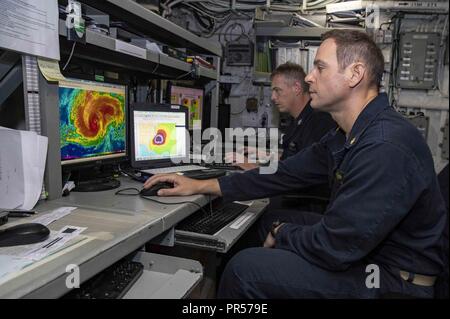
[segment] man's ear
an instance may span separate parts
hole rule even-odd
[[[363,63],[359,62],[355,62],[357,63],[352,63],[347,69],[346,75],[349,86],[352,88],[356,87],[359,83],[363,80],[367,70],[366,71],[366,67]]]
[[[294,84],[294,90],[297,95],[299,95],[303,93],[303,90],[300,82],[299,81],[295,81]]]

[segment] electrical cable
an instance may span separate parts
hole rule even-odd
[[[395,93],[397,82],[396,78],[398,69],[399,59],[399,51],[398,53],[399,48],[401,23],[401,19],[403,18],[403,15],[396,15],[391,19],[395,19],[394,22],[393,40],[392,49],[392,60],[391,65],[389,82],[388,89],[388,93],[389,101],[392,107],[396,108],[397,104],[395,97]]]
[[[159,67],[160,63],[161,63],[160,58],[160,56],[162,55],[158,54],[158,62],[155,67],[152,71],[151,74],[154,74]]]
[[[64,70],[65,70],[71,60],[71,59],[73,55],[76,43],[74,40],[74,43],[73,43],[71,51],[67,61],[66,62],[63,68],[61,69]]]
[[[443,28],[442,29],[440,45],[440,56],[441,58],[439,59],[436,77],[437,79],[436,84],[437,82],[437,88],[443,97],[449,98],[448,97],[448,90],[446,95],[445,93],[442,89],[442,85],[441,81],[444,69],[443,64],[444,59],[443,57],[445,53],[446,48],[445,45],[445,38],[448,34],[448,21],[449,17],[450,16],[446,15]]]
[[[171,12],[172,8],[183,5],[191,8],[194,10],[199,10],[203,14],[208,14],[214,16],[214,18],[218,18],[217,14],[221,14],[233,12],[233,13],[247,11],[253,11],[257,8],[266,8],[266,0],[250,1],[236,1],[233,9],[228,1],[218,0],[214,1],[204,0],[176,0],[172,2],[168,1],[161,6],[165,9],[162,15],[167,16],[166,11]],[[303,10],[301,4],[304,2],[296,2],[288,1],[288,5],[279,3],[271,5],[270,8],[272,11],[293,12],[302,12]],[[324,9],[326,5],[339,2],[339,0],[319,0],[308,3],[306,9],[309,10],[315,10]],[[202,6],[202,9],[198,8]]]
[[[239,36],[233,41],[237,41],[245,34],[245,29],[243,25],[240,23],[236,22],[227,26],[227,27],[224,32],[224,38],[226,43],[231,42],[232,42],[232,40],[228,40],[227,37],[227,36],[230,31],[231,35],[233,30],[237,25],[239,27],[241,32]]]
[[[178,80],[185,77],[186,76],[187,76],[193,73],[195,71],[193,70],[190,71],[176,78],[176,80]]]

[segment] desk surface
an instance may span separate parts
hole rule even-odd
[[[51,230],[58,230],[67,225],[79,226],[88,228],[81,234],[88,236],[92,239],[49,257],[20,272],[17,276],[5,282],[0,285],[0,298],[18,298],[22,297],[39,298],[58,298],[68,291],[65,284],[66,278],[70,273],[66,272],[67,265],[74,264],[79,266],[81,282],[85,281],[115,262],[140,248],[146,243],[198,209],[195,204],[164,205],[149,201],[136,196],[120,196],[114,194],[121,188],[134,187],[140,189],[142,184],[122,178],[120,188],[113,190],[91,193],[72,193],[68,196],[56,200],[39,203],[36,208],[41,215],[48,211],[65,206],[74,206],[78,208],[68,215],[53,223],[48,226]],[[210,199],[202,195],[184,197],[158,197],[158,200],[175,203],[182,201],[194,201],[202,206]],[[30,219],[21,219],[20,222],[30,222]],[[8,222],[6,228],[14,224]]]

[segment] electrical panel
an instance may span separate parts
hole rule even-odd
[[[231,42],[226,45],[226,56],[227,66],[253,66],[253,56],[254,56],[253,52],[254,48],[253,47],[253,43],[249,41],[240,41],[238,42]]]
[[[434,89],[436,82],[436,72],[439,56],[439,45],[440,35],[437,33],[410,33],[401,33],[399,52],[399,63],[397,71],[397,86],[401,88],[418,89]]]
[[[391,44],[393,40],[393,37],[392,30],[387,29],[387,30],[380,29],[376,31],[375,36],[375,42],[378,44]]]
[[[253,97],[249,98],[247,98],[246,103],[246,108],[248,112],[253,112],[257,113],[258,111],[258,99]]]
[[[424,138],[427,141],[429,122],[429,117],[426,116],[421,113],[420,114],[414,115],[409,115],[405,117],[417,128]]]

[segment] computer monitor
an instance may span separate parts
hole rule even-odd
[[[99,166],[106,163],[113,163],[126,159],[127,153],[127,102],[126,85],[98,82],[76,79],[69,79],[59,83],[59,106],[60,120],[59,124],[60,138],[61,163],[64,169],[71,169],[84,166]]]
[[[204,93],[203,89],[187,87],[175,85],[170,85],[170,100],[172,105],[181,105],[187,107],[189,111],[189,129],[193,129],[193,121],[196,120],[201,121],[204,101]]]
[[[187,128],[188,118],[188,108],[179,105],[159,104],[135,103],[130,106],[130,134],[131,156],[131,165],[135,168],[145,168],[169,166],[175,163],[188,160],[189,156],[189,137]]]

